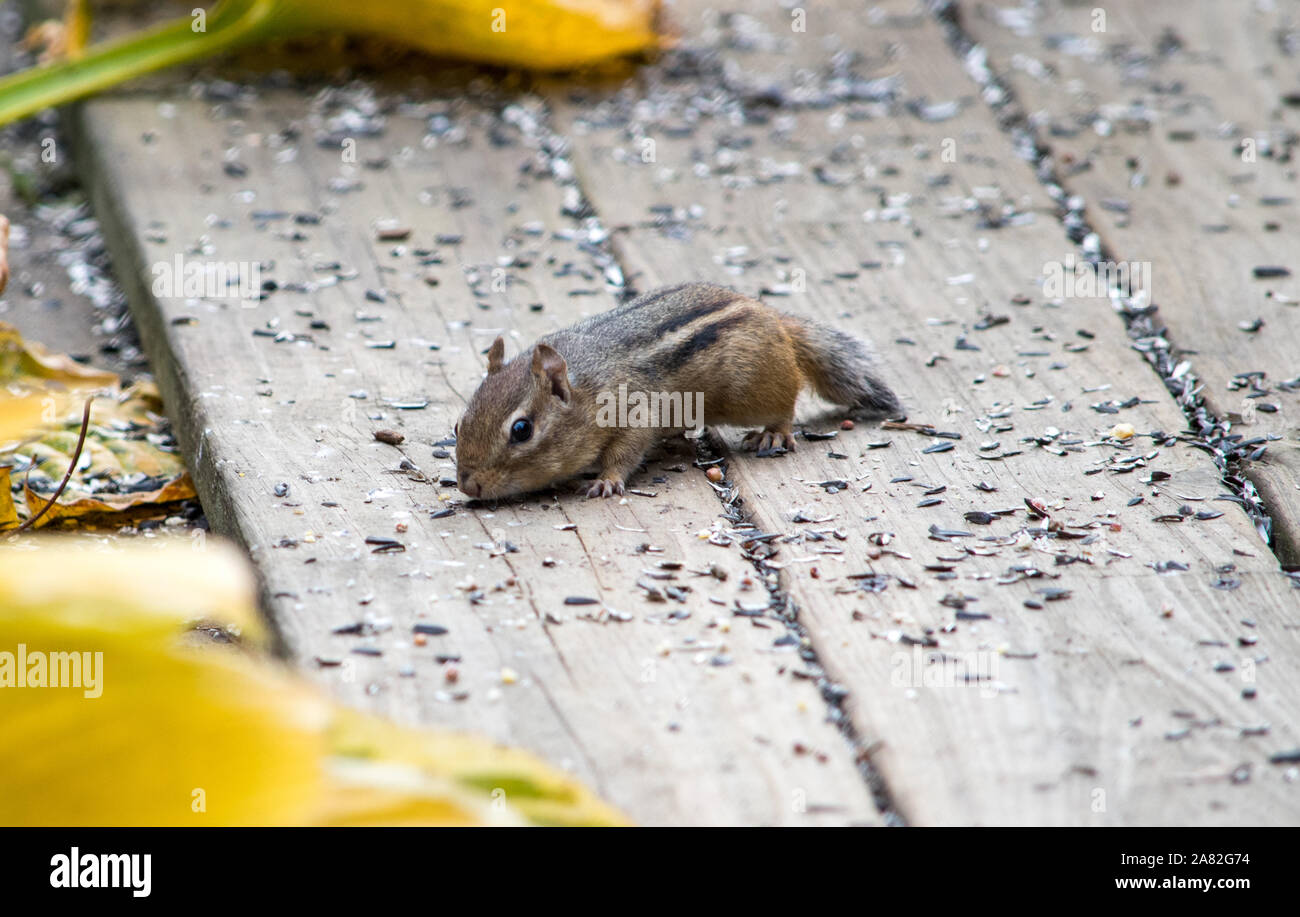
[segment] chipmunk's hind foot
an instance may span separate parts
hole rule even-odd
[[[742,441],[742,448],[747,450],[754,451],[758,457],[767,457],[789,451],[795,451],[795,443],[793,435],[789,428],[779,429],[768,428],[760,431],[752,431],[746,435]]]
[[[612,480],[608,478],[599,478],[591,483],[586,492],[587,498],[609,498],[615,495],[624,495],[626,491],[625,483],[621,480]]]

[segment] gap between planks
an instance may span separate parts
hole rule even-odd
[[[1185,363],[1178,384],[1189,394],[1196,390],[1213,418],[1247,440],[1271,437],[1261,458],[1249,447],[1228,468],[1257,487],[1271,521],[1274,546],[1283,562],[1300,565],[1300,370],[1291,341],[1300,330],[1300,266],[1293,265],[1299,217],[1293,156],[1300,116],[1283,98],[1294,92],[1300,69],[1284,47],[1299,40],[1283,9],[1238,9],[1219,2],[1156,1],[1107,10],[1102,31],[1095,31],[1092,11],[1048,2],[1026,17],[1012,16],[1004,4],[954,4],[950,18],[966,38],[987,52],[990,72],[1012,95],[1012,106],[1035,117],[1024,123],[1043,152],[1042,165],[1082,206],[1072,215],[1099,233],[1103,257],[1154,266],[1143,294],[1160,309],[1156,321],[1177,349],[1163,372]],[[1254,267],[1291,268],[1291,277],[1256,278]],[[1245,384],[1242,374],[1265,372],[1262,385]],[[1244,333],[1238,325],[1261,318],[1264,328]]]

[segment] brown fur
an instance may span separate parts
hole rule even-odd
[[[624,493],[626,480],[655,441],[682,428],[601,426],[597,424],[598,396],[626,384],[629,392],[703,392],[705,424],[763,427],[746,437],[745,445],[765,453],[777,448],[794,449],[792,427],[796,398],[806,386],[857,414],[896,415],[903,409],[895,395],[874,373],[874,364],[864,344],[846,334],[803,318],[787,315],[721,286],[698,283],[661,289],[549,335],[507,363],[501,337],[488,350],[488,372],[457,426],[456,460],[461,489],[471,496],[490,498],[539,489],[597,464],[601,475],[588,490],[590,497]],[[521,417],[533,422],[532,437],[524,442],[510,442],[510,426]]]

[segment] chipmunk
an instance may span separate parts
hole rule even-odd
[[[506,363],[504,339],[497,337],[488,351],[488,372],[455,428],[457,477],[460,489],[471,498],[495,498],[539,489],[597,464],[601,472],[586,492],[590,498],[625,493],[625,483],[654,441],[685,429],[681,416],[666,426],[611,425],[600,413],[621,385],[631,392],[702,394],[705,424],[763,427],[747,435],[742,445],[763,455],[795,446],[792,430],[796,398],[806,386],[860,417],[901,415],[901,402],[878,376],[867,347],[857,339],[819,323],[779,311],[725,287],[706,283],[685,283],[650,292],[623,305],[542,337],[535,345]]]

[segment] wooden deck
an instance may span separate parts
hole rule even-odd
[[[1033,19],[1009,2],[957,3],[938,11],[891,0],[864,12],[808,1],[803,33],[781,6],[677,2],[683,45],[635,74],[582,83],[456,72],[402,90],[211,87],[204,97],[165,81],[103,97],[72,111],[79,157],[213,527],[245,544],[263,579],[266,607],[292,663],[351,702],[404,720],[471,729],[542,753],[645,824],[1294,824],[1300,817],[1300,593],[1279,563],[1300,560],[1300,382],[1300,278],[1255,276],[1257,266],[1298,270],[1294,149],[1300,110],[1300,24],[1284,10],[1241,14],[1228,2],[1124,4],[1094,33],[1087,9],[1047,2]],[[487,508],[466,505],[454,487],[448,437],[499,332],[514,353],[540,334],[656,285],[710,279],[873,338],[919,432],[862,425],[773,460],[738,453],[736,430],[656,455],[621,502],[552,493]],[[269,286],[261,303],[154,297],[152,266],[176,259],[261,262]],[[1041,286],[1046,265],[1090,257],[1151,264],[1150,290],[1117,307],[1105,294],[1053,299]],[[834,432],[838,420],[808,406],[805,429]],[[697,463],[719,457],[726,483],[712,486]],[[379,239],[377,220],[410,227],[408,239]],[[375,441],[380,428],[404,433],[399,447]],[[415,646],[417,624],[447,629]]]

